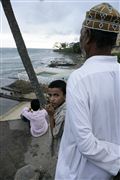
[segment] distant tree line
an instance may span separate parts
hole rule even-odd
[[[56,42],[54,45],[54,51],[59,52],[68,53],[72,53],[81,54],[81,51],[79,42],[65,43],[67,42],[59,43],[61,42]],[[112,52],[113,55],[117,55],[118,57],[118,61],[120,64],[120,46],[116,46],[112,49],[114,49]]]
[[[54,51],[61,52],[72,53],[76,53],[81,54],[81,51],[79,42],[65,43],[67,42],[62,43],[56,42],[54,45]]]

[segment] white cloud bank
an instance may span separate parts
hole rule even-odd
[[[46,0],[42,1],[38,0],[27,0],[29,1],[23,0],[11,0],[14,12],[20,28],[21,30],[22,35],[26,45],[29,48],[52,48],[55,42],[68,42],[79,41],[79,37],[81,26],[85,16],[86,11],[90,9],[93,6],[99,3],[104,2],[104,0],[92,1],[88,0],[80,1],[82,0],[74,1],[70,0],[54,1]],[[0,20],[1,26],[0,38],[1,40],[1,47],[16,47],[8,24],[1,6],[1,22]],[[120,1],[118,0],[110,1],[112,0],[106,0],[106,2],[108,2],[120,11]]]

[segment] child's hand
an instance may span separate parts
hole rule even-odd
[[[45,108],[49,115],[49,116],[53,116],[55,112],[54,107],[53,108],[52,104],[50,104],[46,105],[46,108]]]
[[[32,108],[30,107],[28,110],[28,112],[32,112]]]
[[[55,111],[53,106],[51,105],[53,104],[50,104],[46,105],[46,110],[48,113],[50,122],[50,126],[52,135],[53,137],[53,129],[55,126],[55,122],[54,115]]]

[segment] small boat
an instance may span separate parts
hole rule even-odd
[[[75,66],[76,64],[68,62],[62,61],[58,60],[60,61],[57,61],[53,60],[55,61],[50,61],[50,64],[47,66],[52,67],[65,66]]]

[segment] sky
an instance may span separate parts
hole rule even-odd
[[[12,7],[16,18],[20,29],[27,48],[53,48],[55,42],[67,42],[67,43],[80,41],[79,40],[80,35],[80,31],[82,24],[82,23],[85,17],[86,11],[87,11],[92,7],[103,2],[107,2],[109,3],[120,12],[120,0],[96,0],[98,1],[92,0],[51,0],[11,0]],[[12,34],[5,16],[2,7],[0,3],[0,47],[16,47]]]

